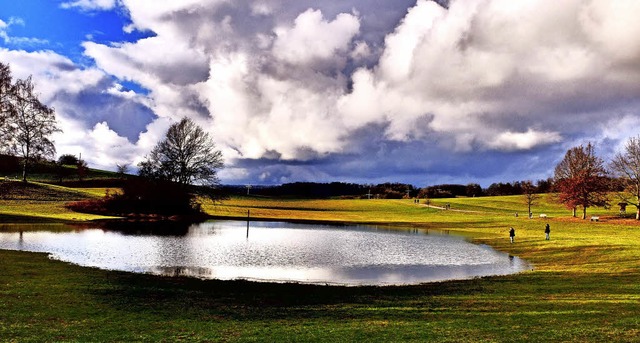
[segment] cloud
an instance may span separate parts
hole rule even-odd
[[[118,0],[78,0],[74,1],[69,1],[61,3],[59,7],[66,9],[73,8],[77,8],[84,11],[94,11],[98,10],[102,11],[114,9],[118,3]]]
[[[115,131],[111,130],[106,122],[101,122],[90,128],[85,128],[81,123],[61,117],[58,121],[64,133],[53,135],[56,143],[58,155],[69,154],[77,156],[81,156],[83,160],[88,161],[91,167],[109,170],[114,170],[117,164],[127,164],[140,162],[139,149],[125,138],[120,136]]]
[[[32,76],[41,101],[54,108],[58,122],[63,132],[54,136],[58,154],[82,154],[84,159],[92,166],[114,169],[116,163],[129,163],[140,160],[163,134],[167,126],[163,121],[159,131],[152,130],[157,124],[150,124],[156,115],[148,108],[149,102],[144,96],[123,92],[121,87],[110,76],[95,68],[81,68],[69,59],[51,51],[30,52],[0,49],[0,60],[10,65],[13,77],[17,79],[22,79]]]
[[[349,50],[352,39],[358,33],[360,25],[358,20],[355,16],[347,14],[340,14],[331,22],[324,20],[322,11],[309,9],[297,17],[293,27],[280,27],[275,29],[276,38],[273,45],[274,56],[282,61],[297,65],[309,65],[315,62],[319,63],[335,60]]]
[[[12,26],[24,26],[25,24],[24,20],[20,18],[14,17],[10,17],[8,23],[0,19],[0,39],[2,39],[6,45],[19,46],[19,47],[30,46],[39,46],[46,45],[49,43],[47,40],[43,39],[28,37],[21,37],[11,36],[9,33]]]
[[[560,3],[516,3],[504,0],[478,1],[457,0],[445,8],[432,1],[420,0],[377,28],[374,19],[383,18],[382,9],[389,2],[379,1],[379,9],[354,0],[350,7],[331,1],[321,4],[301,2],[287,7],[280,1],[197,2],[164,3],[151,7],[149,2],[124,1],[136,27],[156,32],[157,36],[121,45],[85,44],[86,52],[101,68],[118,77],[136,82],[149,89],[154,111],[162,117],[175,119],[184,115],[198,118],[213,131],[229,160],[239,164],[245,159],[288,165],[296,161],[318,161],[346,154],[363,154],[360,131],[375,126],[381,142],[432,142],[434,155],[442,151],[456,154],[486,151],[509,152],[532,152],[585,134],[573,121],[598,121],[604,106],[615,119],[638,92],[638,69],[633,64],[638,44],[634,33],[640,26],[628,17],[635,4],[631,1],[564,1]],[[291,168],[278,168],[261,174],[265,175],[292,174]]]
[[[640,23],[633,17],[640,7],[634,0],[570,0],[555,2],[522,2],[507,0],[456,0],[443,5],[425,0],[283,1],[244,0],[180,1],[126,0],[100,1],[66,1],[65,6],[88,10],[120,8],[130,16],[131,24],[123,29],[149,31],[155,35],[130,43],[113,44],[84,42],[84,54],[95,61],[96,68],[79,68],[58,56],[31,54],[29,58],[50,57],[47,67],[72,70],[69,75],[43,76],[70,85],[66,93],[46,81],[43,93],[60,107],[66,117],[83,124],[86,132],[116,133],[136,146],[138,153],[154,145],[168,125],[186,115],[211,131],[229,164],[228,181],[261,180],[268,183],[306,179],[329,181],[333,178],[378,180],[400,176],[411,180],[433,183],[425,174],[439,180],[465,179],[485,180],[548,175],[569,146],[592,138],[619,144],[630,130],[605,131],[607,127],[631,125],[640,102]],[[115,116],[80,115],[87,103],[100,103]],[[123,90],[118,84],[131,81],[149,91],[142,94]],[[120,124],[128,121],[136,124],[129,131]]]
[[[556,132],[538,132],[530,129],[526,132],[505,132],[501,133],[492,141],[488,143],[489,147],[501,150],[509,151],[514,150],[528,150],[541,145],[560,142],[561,138],[560,134]]]
[[[570,121],[596,119],[602,106],[608,106],[615,117],[617,109],[628,104],[628,94],[637,92],[637,70],[629,73],[629,65],[624,61],[615,64],[616,56],[630,52],[635,56],[636,44],[632,37],[637,24],[633,23],[625,30],[612,28],[619,37],[614,40],[628,43],[615,45],[622,51],[606,50],[598,43],[599,29],[590,30],[591,23],[585,24],[585,18],[592,18],[593,8],[580,1],[564,1],[560,4],[516,3],[498,0],[484,2],[454,1],[448,10],[428,1],[421,0],[411,9],[398,27],[386,39],[385,49],[376,68],[361,70],[354,74],[354,91],[342,100],[343,109],[352,114],[371,98],[374,104],[364,107],[369,114],[359,116],[379,120],[384,117],[391,123],[387,134],[390,140],[416,136],[411,131],[417,121],[429,114],[429,130],[449,134],[459,150],[480,148],[497,149],[511,148],[528,149],[558,141],[557,135],[577,133],[571,128]],[[616,18],[625,18],[629,6],[604,6],[610,2],[594,1],[599,10],[597,18],[609,18],[613,24]],[[530,127],[536,127],[537,131],[551,133],[552,140],[534,139]],[[599,25],[607,26],[607,20],[596,19]],[[617,78],[624,73],[625,78]]]

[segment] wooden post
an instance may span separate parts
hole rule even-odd
[[[248,210],[247,213],[247,225],[246,238],[250,237],[249,236],[249,228],[250,214],[250,210]]]

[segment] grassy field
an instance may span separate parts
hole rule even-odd
[[[64,207],[67,202],[105,196],[107,188],[69,188],[55,185],[32,182],[26,184],[19,181],[11,181],[9,182],[0,182],[0,223],[33,223],[72,222],[105,219],[110,217],[73,212]]]
[[[360,342],[426,341],[449,342],[472,341],[573,341],[640,342],[640,226],[634,221],[615,219],[616,210],[590,210],[589,215],[599,215],[603,220],[597,223],[570,218],[570,212],[545,197],[533,212],[547,214],[549,219],[514,217],[515,212],[526,213],[520,197],[469,198],[434,200],[431,205],[451,204],[449,211],[412,204],[412,200],[278,200],[245,197],[231,199],[220,205],[207,204],[206,209],[210,214],[225,217],[245,217],[250,209],[252,218],[330,221],[345,223],[374,223],[463,232],[472,236],[474,240],[533,262],[534,270],[515,275],[400,287],[343,287],[210,281],[102,271],[50,260],[43,254],[0,251],[0,336],[2,341],[197,341]],[[507,232],[511,225],[517,230],[516,243],[510,245]],[[0,219],[16,210],[5,210],[6,200],[0,200]],[[551,224],[551,241],[544,241],[544,225]],[[38,205],[33,205],[30,215],[38,214]],[[67,215],[57,214],[46,218],[59,218]]]

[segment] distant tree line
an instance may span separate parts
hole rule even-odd
[[[350,198],[393,199],[400,199],[410,197],[417,197],[419,189],[412,185],[401,183],[362,184],[339,182],[324,183],[306,182],[297,182],[278,185],[225,185],[220,188],[228,194],[239,195],[246,195],[282,197],[313,198],[333,198],[337,197]]]
[[[466,185],[458,184],[443,184],[431,186],[426,187],[421,189],[418,194],[418,198],[439,198],[458,197],[463,196],[472,197],[483,196],[484,192],[480,185],[475,183],[471,183]]]
[[[548,193],[554,191],[553,186],[554,182],[552,177],[545,180],[539,180],[534,184],[528,180],[509,182],[505,183],[501,182],[492,184],[484,191],[485,195],[490,196],[517,195],[521,195],[530,192],[530,190],[524,188],[533,186],[533,193]]]
[[[243,185],[226,185],[221,188],[230,194],[239,195],[247,194],[259,196],[317,198],[345,197],[356,198],[389,199],[418,198],[478,197],[483,196],[516,195],[525,194],[522,185],[527,181],[519,181],[512,183],[494,183],[488,189],[484,189],[478,184],[474,183],[466,184],[442,184],[420,188],[410,184],[400,183],[362,184],[339,182],[324,183],[304,182],[287,183],[280,185],[252,185],[248,187]],[[543,193],[552,191],[552,179],[547,180],[539,180],[534,192]]]
[[[366,186],[350,183],[335,182],[329,183],[298,182],[294,183],[288,183],[271,187],[250,187],[248,194],[268,196],[287,196],[309,198],[324,198],[345,196],[363,194],[367,192]],[[243,194],[247,193],[247,188],[241,185],[234,193],[238,194]]]

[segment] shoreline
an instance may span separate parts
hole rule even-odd
[[[274,280],[270,280],[255,278],[239,278],[235,279],[205,278],[187,275],[179,276],[202,280],[229,281],[243,281],[261,283],[277,283],[324,286],[364,287],[402,287],[445,282],[470,280],[480,278],[489,278],[510,275],[515,275],[526,272],[530,272],[535,269],[533,263],[487,244],[475,241],[471,235],[453,230],[445,230],[421,228],[416,225],[412,225],[384,223],[354,223],[306,220],[296,220],[260,218],[257,222],[288,223],[311,225],[329,225],[348,228],[352,227],[356,228],[364,226],[369,228],[395,230],[419,230],[446,235],[452,235],[463,238],[470,243],[480,246],[486,246],[492,250],[519,260],[523,266],[521,270],[511,273],[492,274],[428,281],[412,283],[368,284],[347,284],[327,282],[317,282]],[[239,220],[227,217],[218,217],[201,222],[168,220],[139,221],[133,220],[99,220],[90,222],[62,223],[0,224],[0,228],[5,225],[16,226],[26,225],[35,227],[41,225],[61,225],[73,227],[78,227],[82,229],[97,228],[115,232],[160,235],[187,234],[187,228],[194,224],[203,223],[211,220],[228,221],[238,221],[243,222],[247,220]],[[120,272],[161,276],[167,276],[162,274],[109,269],[87,266],[71,262],[55,259],[60,262],[69,263],[85,268],[97,268],[109,272]],[[41,253],[51,256],[54,252],[42,252],[23,250],[12,250],[30,253]],[[175,223],[184,226],[176,228]],[[126,225],[136,225],[130,229]],[[37,232],[37,227],[32,229]]]

